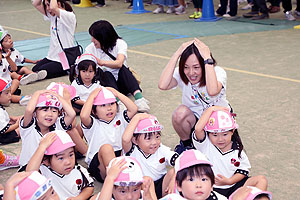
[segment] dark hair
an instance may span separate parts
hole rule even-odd
[[[57,0],[57,3],[60,3],[62,8],[64,8],[66,11],[73,12],[73,10],[70,4],[65,1],[67,0]],[[51,0],[45,0],[43,2],[43,7],[46,15],[47,15],[46,2],[47,1],[47,2],[51,2]]]
[[[113,48],[116,44],[117,39],[121,39],[121,38],[117,33],[114,28],[108,21],[104,20],[100,20],[95,22],[90,26],[89,30],[89,34],[93,37],[100,43],[101,47],[101,48],[104,52],[108,52],[108,51],[113,49]]]
[[[55,155],[57,154],[49,155],[44,154],[42,161],[46,161],[45,160],[49,162],[50,165],[51,158]],[[75,153],[75,147],[73,147],[75,159],[75,163],[77,163]]]
[[[211,185],[212,187],[215,183],[215,177],[212,169],[210,165],[206,164],[197,164],[181,170],[177,172],[176,177],[176,182],[179,187],[183,186],[182,185],[182,183],[188,176],[191,177],[199,177],[205,175],[211,180]]]
[[[80,71],[83,70],[88,70],[89,66],[93,66],[92,67],[95,73],[95,75],[92,81],[93,83],[95,80],[95,78],[97,70],[95,62],[94,62],[90,60],[84,60],[80,62],[77,66],[75,65],[71,66],[70,71],[69,78],[70,82],[74,82],[73,81],[77,76],[80,82],[82,82],[82,80],[80,76]],[[78,74],[76,74],[76,66],[78,70]]]
[[[136,140],[138,140],[139,137],[143,135],[144,135],[144,139],[147,139],[145,138],[150,139],[155,133],[159,133],[157,134],[161,135],[161,131],[156,131],[158,132],[154,132],[142,133],[143,134],[139,133],[134,133],[133,136],[135,139]]]
[[[202,72],[201,78],[200,81],[200,85],[201,87],[206,85],[205,68],[204,60],[195,44],[194,43],[190,45],[182,52],[179,62],[179,73],[181,78],[183,82],[187,85],[189,81],[184,72],[184,70],[185,64],[190,55],[195,54],[199,62]],[[216,63],[215,59],[211,56],[215,63]]]
[[[0,42],[0,43],[2,47],[2,53],[6,53],[4,49],[2,43],[3,45],[4,38],[7,36],[11,37],[11,36],[8,32],[7,34]],[[16,50],[14,48],[10,48],[11,52],[12,51]]]
[[[256,196],[253,200],[259,200],[263,197],[268,197],[266,198],[270,199],[268,195],[269,194],[260,194]]]
[[[91,114],[94,118],[99,119],[96,113],[97,113],[96,109],[97,105],[93,105],[92,107],[92,111]],[[117,113],[119,110],[119,104],[117,102],[113,102],[116,103],[117,109]]]
[[[61,116],[62,112],[62,110],[61,112],[58,108],[50,106],[45,106],[43,107],[36,107],[34,111],[35,112],[38,110],[36,109],[41,109],[39,110],[46,109],[53,108],[57,110],[58,112],[58,116]]]

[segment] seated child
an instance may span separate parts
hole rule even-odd
[[[0,144],[7,144],[17,142],[20,140],[19,131],[19,124],[20,116],[9,116],[9,115],[3,106],[4,105],[9,105],[11,100],[11,81],[8,81],[2,78],[0,78]]]
[[[145,176],[151,177],[154,181],[157,198],[160,198],[165,195],[174,188],[174,184],[171,180],[174,175],[174,169],[172,168],[167,173],[167,166],[174,166],[176,158],[178,157],[178,154],[162,144],[161,143],[161,131],[164,127],[158,122],[157,118],[151,115],[143,113],[139,113],[133,117],[126,129],[123,135],[122,139],[122,143],[123,149],[127,156],[131,156],[137,159],[141,165]]]
[[[107,171],[107,175],[103,184],[102,189],[103,192],[97,194],[97,196],[92,197],[91,200],[126,200],[128,199],[133,200],[157,200],[154,189],[153,180],[149,177],[143,177],[143,174],[141,166],[135,158],[127,156],[123,157],[124,156],[112,159],[108,166]]]
[[[188,150],[183,152],[175,162],[176,179],[177,189],[181,196],[182,196],[188,200],[228,200],[225,196],[219,194],[213,190],[213,186],[215,182],[215,177],[212,169],[212,165],[205,156],[204,154],[197,150]]]
[[[94,185],[93,180],[89,175],[86,169],[80,165],[76,163],[74,148],[75,144],[70,137],[65,131],[60,130],[56,130],[45,135],[41,141],[36,151],[30,160],[26,168],[26,171],[33,171],[40,170],[42,175],[52,180],[54,190],[57,192],[60,199],[67,199],[71,197],[75,197],[78,199],[88,199],[93,193],[94,189]]]
[[[88,144],[88,149],[85,161],[89,164],[88,170],[93,177],[100,182],[104,181],[106,174],[106,168],[112,158],[120,156],[122,151],[122,136],[127,125],[128,125],[129,121],[137,112],[137,107],[129,98],[112,88],[100,87],[102,88],[97,88],[91,93],[83,107],[80,116],[83,132]],[[126,106],[127,110],[119,111],[117,101],[116,97]],[[100,152],[103,145],[111,147],[113,153],[109,154],[104,151]]]
[[[22,172],[14,174],[6,183],[5,185],[4,196],[3,200],[54,200],[58,200],[60,199],[56,192],[54,190],[52,186],[52,180],[48,179],[36,171],[32,171],[34,172]]]
[[[20,134],[22,141],[22,146],[19,163],[21,167],[20,171],[25,170],[26,165],[38,147],[41,139],[46,133],[56,130],[70,130],[72,127],[72,123],[76,115],[71,105],[63,98],[59,95],[54,92],[47,90],[40,90],[36,91],[30,100],[26,108],[24,116],[20,122]],[[65,111],[62,114],[62,108]],[[67,89],[63,91],[67,93]]]
[[[244,184],[248,178],[250,164],[247,156],[243,150],[243,145],[240,137],[237,131],[238,125],[235,121],[231,113],[229,113],[227,108],[216,106],[212,106],[205,111],[195,126],[195,130],[192,135],[193,142],[196,149],[197,149],[207,156],[207,157],[213,165],[212,169],[213,169],[216,179],[215,183],[214,190],[228,198],[235,190],[244,185]]]

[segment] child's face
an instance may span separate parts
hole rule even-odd
[[[80,76],[84,84],[88,86],[90,85],[95,75],[95,71],[94,71],[92,66],[90,65],[88,69],[86,70],[80,70]]]
[[[232,145],[231,140],[233,133],[233,131],[225,131],[227,132],[217,133],[209,133],[209,138],[212,144],[216,146],[223,152],[225,152],[231,149]]]
[[[161,141],[161,137],[160,132],[154,132],[150,137],[146,137],[145,139],[145,134],[141,134],[135,141],[136,144],[143,150],[145,154],[149,155],[150,154],[154,154],[156,152],[160,145]]]
[[[72,147],[69,148],[61,152],[54,155],[50,158],[50,167],[56,172],[60,174],[63,174],[68,175],[73,169],[75,165],[75,157],[74,148]]]
[[[3,91],[2,92],[0,95],[0,104],[5,105],[9,105],[11,101],[11,89],[9,88]]]
[[[211,181],[209,177],[205,175],[201,175],[200,177],[196,176],[193,177],[189,176],[184,180],[183,179],[181,187],[177,186],[178,191],[182,193],[185,198],[189,200],[205,200],[209,197],[213,187]]]
[[[36,111],[36,119],[37,117],[38,124],[40,128],[47,128],[51,126],[55,123],[57,119],[59,114],[59,110],[57,108],[51,107],[39,107]]]
[[[57,194],[54,190],[52,186],[43,196],[38,199],[39,200],[59,200],[59,196]]]
[[[13,48],[13,40],[12,40],[10,35],[8,33],[4,38],[2,43],[2,47],[5,49],[8,49]]]
[[[135,186],[125,186],[127,187],[115,186],[113,187],[113,191],[112,193],[114,197],[115,200],[136,200],[140,199],[141,191],[141,185],[137,185]]]
[[[99,119],[109,122],[114,119],[115,115],[116,117],[117,109],[117,103],[115,102],[110,103],[101,105],[97,105],[96,108],[96,114]]]

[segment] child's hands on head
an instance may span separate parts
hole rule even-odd
[[[95,89],[91,92],[90,96],[93,97],[94,100],[96,98],[98,94],[102,89],[101,87]]]
[[[213,113],[215,111],[222,111],[229,112],[230,109],[226,107],[218,106],[211,106],[210,109],[212,109]]]
[[[18,184],[32,173],[32,170],[31,172],[27,172],[23,171],[24,172],[20,172],[15,174],[8,179],[5,185],[6,189],[7,187],[11,188],[15,188]]]
[[[115,89],[111,87],[107,87],[105,88],[112,92],[115,97],[118,97],[119,92]]]
[[[123,170],[127,168],[127,166],[123,166],[127,163],[126,162],[125,158],[122,158],[122,159],[118,161],[116,160],[113,161],[111,167],[107,168],[107,178],[110,178],[114,181],[119,175]]]
[[[47,134],[43,137],[42,138],[39,145],[40,147],[45,149],[45,150],[55,141],[56,137],[56,133],[55,132],[51,132]]]

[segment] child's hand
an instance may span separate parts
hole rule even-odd
[[[103,89],[100,87],[95,89],[91,92],[90,96],[94,98],[97,98],[95,97],[99,94],[98,93]]]
[[[103,64],[101,60],[97,57],[96,56],[97,64],[100,66],[104,65]]]
[[[107,89],[113,93],[115,97],[118,97],[118,93],[120,93],[115,89],[111,87],[106,87],[106,89]]]
[[[31,172],[27,172],[23,171],[25,172],[20,172],[15,174],[8,179],[6,183],[6,187],[8,187],[15,188],[18,184],[32,173],[32,170]]]
[[[70,100],[71,98],[71,96],[69,90],[66,88],[64,88],[63,91],[63,98],[67,100]]]
[[[139,113],[135,115],[135,119],[136,117],[140,122],[142,120],[150,117],[150,114],[146,113]]]
[[[224,111],[229,112],[229,108],[221,106],[212,106],[209,108],[213,110],[211,111]]]
[[[118,161],[114,160],[112,163],[111,167],[109,168],[107,168],[107,177],[109,177],[113,180],[114,180],[119,176],[120,172],[127,168],[127,166],[123,166],[127,163],[126,162],[125,158],[122,159]]]
[[[54,142],[56,138],[56,133],[54,132],[50,132],[52,133],[49,133],[43,137],[42,138],[40,142],[39,146],[44,148],[45,149],[46,149]]]
[[[231,185],[230,180],[230,179],[220,174],[216,174],[218,175],[215,177],[215,184],[218,186],[227,185]]]
[[[11,53],[11,51],[12,50],[8,49],[7,53],[4,58],[6,58],[10,57]]]
[[[236,190],[235,194],[232,196],[232,200],[242,200],[246,199],[247,195],[248,196],[252,189],[245,186],[242,187]]]
[[[143,200],[152,200],[152,197],[150,192],[151,180],[149,178],[151,177],[147,178],[144,177],[142,188],[143,192],[144,192],[143,195]]]

